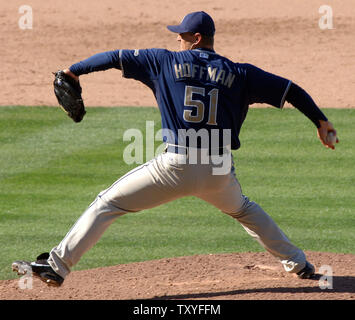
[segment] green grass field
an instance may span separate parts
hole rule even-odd
[[[58,108],[36,107],[0,107],[0,278],[7,279],[16,277],[11,271],[11,262],[17,259],[33,259],[39,253],[49,250],[60,242],[72,225],[100,191],[112,184],[116,179],[135,166],[125,164],[122,157],[124,148],[131,142],[123,142],[123,133],[130,128],[145,130],[145,120],[155,120],[156,130],[160,129],[160,116],[156,108],[89,108],[82,123],[76,125]],[[245,194],[258,203],[269,213],[295,244],[306,250],[348,253],[355,253],[355,149],[354,110],[324,110],[337,129],[340,141],[335,151],[324,148],[317,138],[315,126],[296,109],[279,110],[268,108],[250,110],[240,136],[243,147],[234,153],[237,173]],[[263,251],[259,244],[254,241],[236,221],[196,198],[188,197],[148,210],[123,216],[115,221],[94,248],[85,254],[75,270],[169,257],[199,254],[253,251]]]

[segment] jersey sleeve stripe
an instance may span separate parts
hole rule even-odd
[[[123,66],[122,59],[123,50],[121,48],[119,51],[119,61],[121,69],[122,75],[122,77],[125,77],[124,70]]]
[[[288,92],[292,83],[292,82],[290,79],[286,88],[283,96],[281,100],[280,107],[280,109],[282,109],[284,105],[286,98]]]

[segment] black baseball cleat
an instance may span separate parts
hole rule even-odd
[[[64,279],[59,275],[55,272],[49,264],[47,260],[49,257],[49,253],[43,253],[38,256],[35,262],[20,261],[16,261],[12,263],[12,270],[19,275],[31,274],[37,277],[48,285],[53,286],[59,287],[63,283]]]
[[[315,273],[315,269],[313,265],[307,261],[305,266],[302,270],[297,273],[298,277],[302,279],[309,279],[313,277]]]

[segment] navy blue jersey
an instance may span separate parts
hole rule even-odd
[[[264,71],[250,64],[235,63],[224,57],[210,50],[198,49],[178,52],[174,52],[163,49],[142,49],[138,50],[119,50],[122,71],[124,77],[138,80],[150,87],[154,93],[161,113],[162,123],[162,128],[171,130],[175,134],[164,136],[164,141],[174,144],[179,144],[178,137],[180,131],[192,129],[197,130],[203,129],[210,132],[214,129],[222,130],[231,129],[231,149],[238,149],[241,145],[238,137],[242,124],[246,117],[249,105],[256,103],[266,103],[279,108],[283,107],[291,81]]]

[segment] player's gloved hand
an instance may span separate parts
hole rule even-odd
[[[334,134],[335,137],[336,135],[336,131],[332,123],[328,121],[319,120],[320,124],[320,126],[317,130],[318,137],[324,146],[328,148],[335,149],[335,145],[333,144],[338,143],[339,143],[339,140],[336,136],[336,140],[335,143],[327,139],[327,137],[330,132]]]
[[[54,92],[61,107],[74,122],[80,122],[83,118],[86,112],[85,108],[81,94],[82,93],[82,89],[79,82],[77,77],[68,70],[65,70],[60,70],[55,73],[54,72],[55,78],[53,83],[54,87]]]
[[[71,77],[78,82],[79,82],[79,77],[75,75],[75,74],[70,71],[70,69],[64,69],[63,72],[67,75]]]

